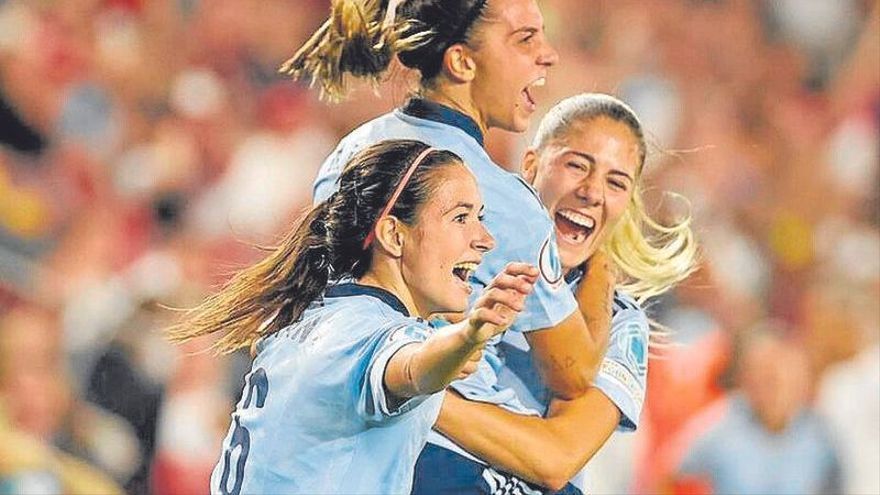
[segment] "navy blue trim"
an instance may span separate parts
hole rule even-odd
[[[614,301],[613,316],[619,311],[630,310],[638,310],[638,307],[627,299],[622,296],[619,292],[615,291],[614,296],[613,303]]]
[[[479,143],[481,147],[484,146],[484,137],[477,123],[470,117],[461,112],[441,104],[420,98],[411,98],[407,102],[401,109],[404,114],[449,125],[460,129],[472,137]]]
[[[638,309],[637,305],[628,298],[627,298],[621,293],[615,290],[614,296],[615,300],[619,300],[622,305],[627,309],[631,309],[636,310]]]
[[[565,276],[565,282],[570,285],[575,283],[579,284],[585,274],[586,270],[585,264],[577,267],[570,270]]]
[[[411,316],[403,303],[393,294],[386,290],[376,287],[363,285],[349,282],[331,286],[326,289],[325,293],[325,297],[343,297],[365,295],[377,298],[395,310],[407,317]]]

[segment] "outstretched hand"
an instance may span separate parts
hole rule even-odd
[[[538,269],[530,264],[522,263],[509,263],[502,272],[497,275],[477,300],[468,317],[467,324],[467,337],[472,343],[482,345],[492,337],[506,330],[515,319],[519,312],[524,309],[526,296],[531,292],[538,276]]]

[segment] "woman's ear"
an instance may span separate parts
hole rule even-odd
[[[389,255],[395,258],[399,258],[402,254],[405,236],[405,231],[406,227],[400,220],[395,217],[390,215],[386,215],[380,219],[375,227],[376,235],[374,243]]]
[[[521,175],[528,183],[534,185],[538,167],[538,157],[537,152],[532,148],[526,149],[521,166]]]
[[[462,43],[456,43],[446,49],[443,59],[443,67],[449,78],[454,81],[459,83],[463,83],[472,81],[476,74],[476,62],[471,56],[467,47]]]

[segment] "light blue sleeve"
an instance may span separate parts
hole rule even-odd
[[[356,407],[358,415],[369,423],[375,424],[383,422],[411,410],[425,400],[429,395],[416,396],[399,403],[389,396],[384,386],[384,376],[388,363],[395,353],[406,345],[423,342],[432,334],[432,329],[426,324],[414,322],[402,323],[398,322],[376,333],[364,347],[363,353],[359,357],[361,364],[357,369],[363,370],[357,381],[357,403]]]
[[[476,370],[465,378],[453,381],[449,386],[464,397],[470,400],[495,404],[499,405],[509,410],[522,414],[539,414],[538,409],[525,405],[519,398],[517,392],[513,387],[499,381],[499,373],[504,370],[504,364],[498,353],[498,346],[500,339],[496,336],[488,342],[484,349]],[[448,325],[446,321],[439,319],[431,322],[437,328]]]
[[[486,254],[475,276],[483,286],[488,286],[496,275],[510,262],[525,262],[538,267],[540,274],[532,292],[526,297],[525,306],[509,329],[516,332],[527,332],[554,327],[578,309],[577,302],[573,294],[565,284],[556,241],[554,225],[534,190],[514,174],[499,171],[507,175],[482,181],[480,185],[484,196],[485,209],[484,224],[496,240],[496,246]]]
[[[648,367],[648,342],[649,328],[646,314],[640,309],[628,308],[617,311],[612,319],[608,349],[599,371],[594,380],[594,385],[604,393],[620,410],[622,415],[618,431],[633,431],[637,429],[644,402]]]

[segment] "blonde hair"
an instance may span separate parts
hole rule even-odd
[[[689,214],[670,225],[664,225],[652,218],[645,210],[640,182],[647,154],[643,128],[634,111],[622,101],[610,95],[595,93],[584,93],[564,99],[552,108],[542,120],[533,142],[533,149],[541,150],[551,142],[566,136],[574,126],[586,123],[604,117],[624,124],[632,131],[639,144],[639,161],[632,198],[621,218],[603,246],[625,277],[617,289],[632,296],[641,304],[648,299],[664,293],[695,271],[697,267],[697,245],[691,227],[691,218]],[[663,328],[653,322],[654,328]]]
[[[311,86],[320,85],[320,97],[325,100],[338,101],[345,98],[349,91],[350,76],[370,81],[374,86],[379,84],[394,57],[398,56],[403,65],[420,71],[423,84],[432,79],[440,72],[443,55],[448,46],[469,39],[471,29],[486,12],[486,0],[423,0],[419,1],[369,0],[332,0],[330,16],[293,56],[280,67],[279,71],[296,79],[308,79]]]

